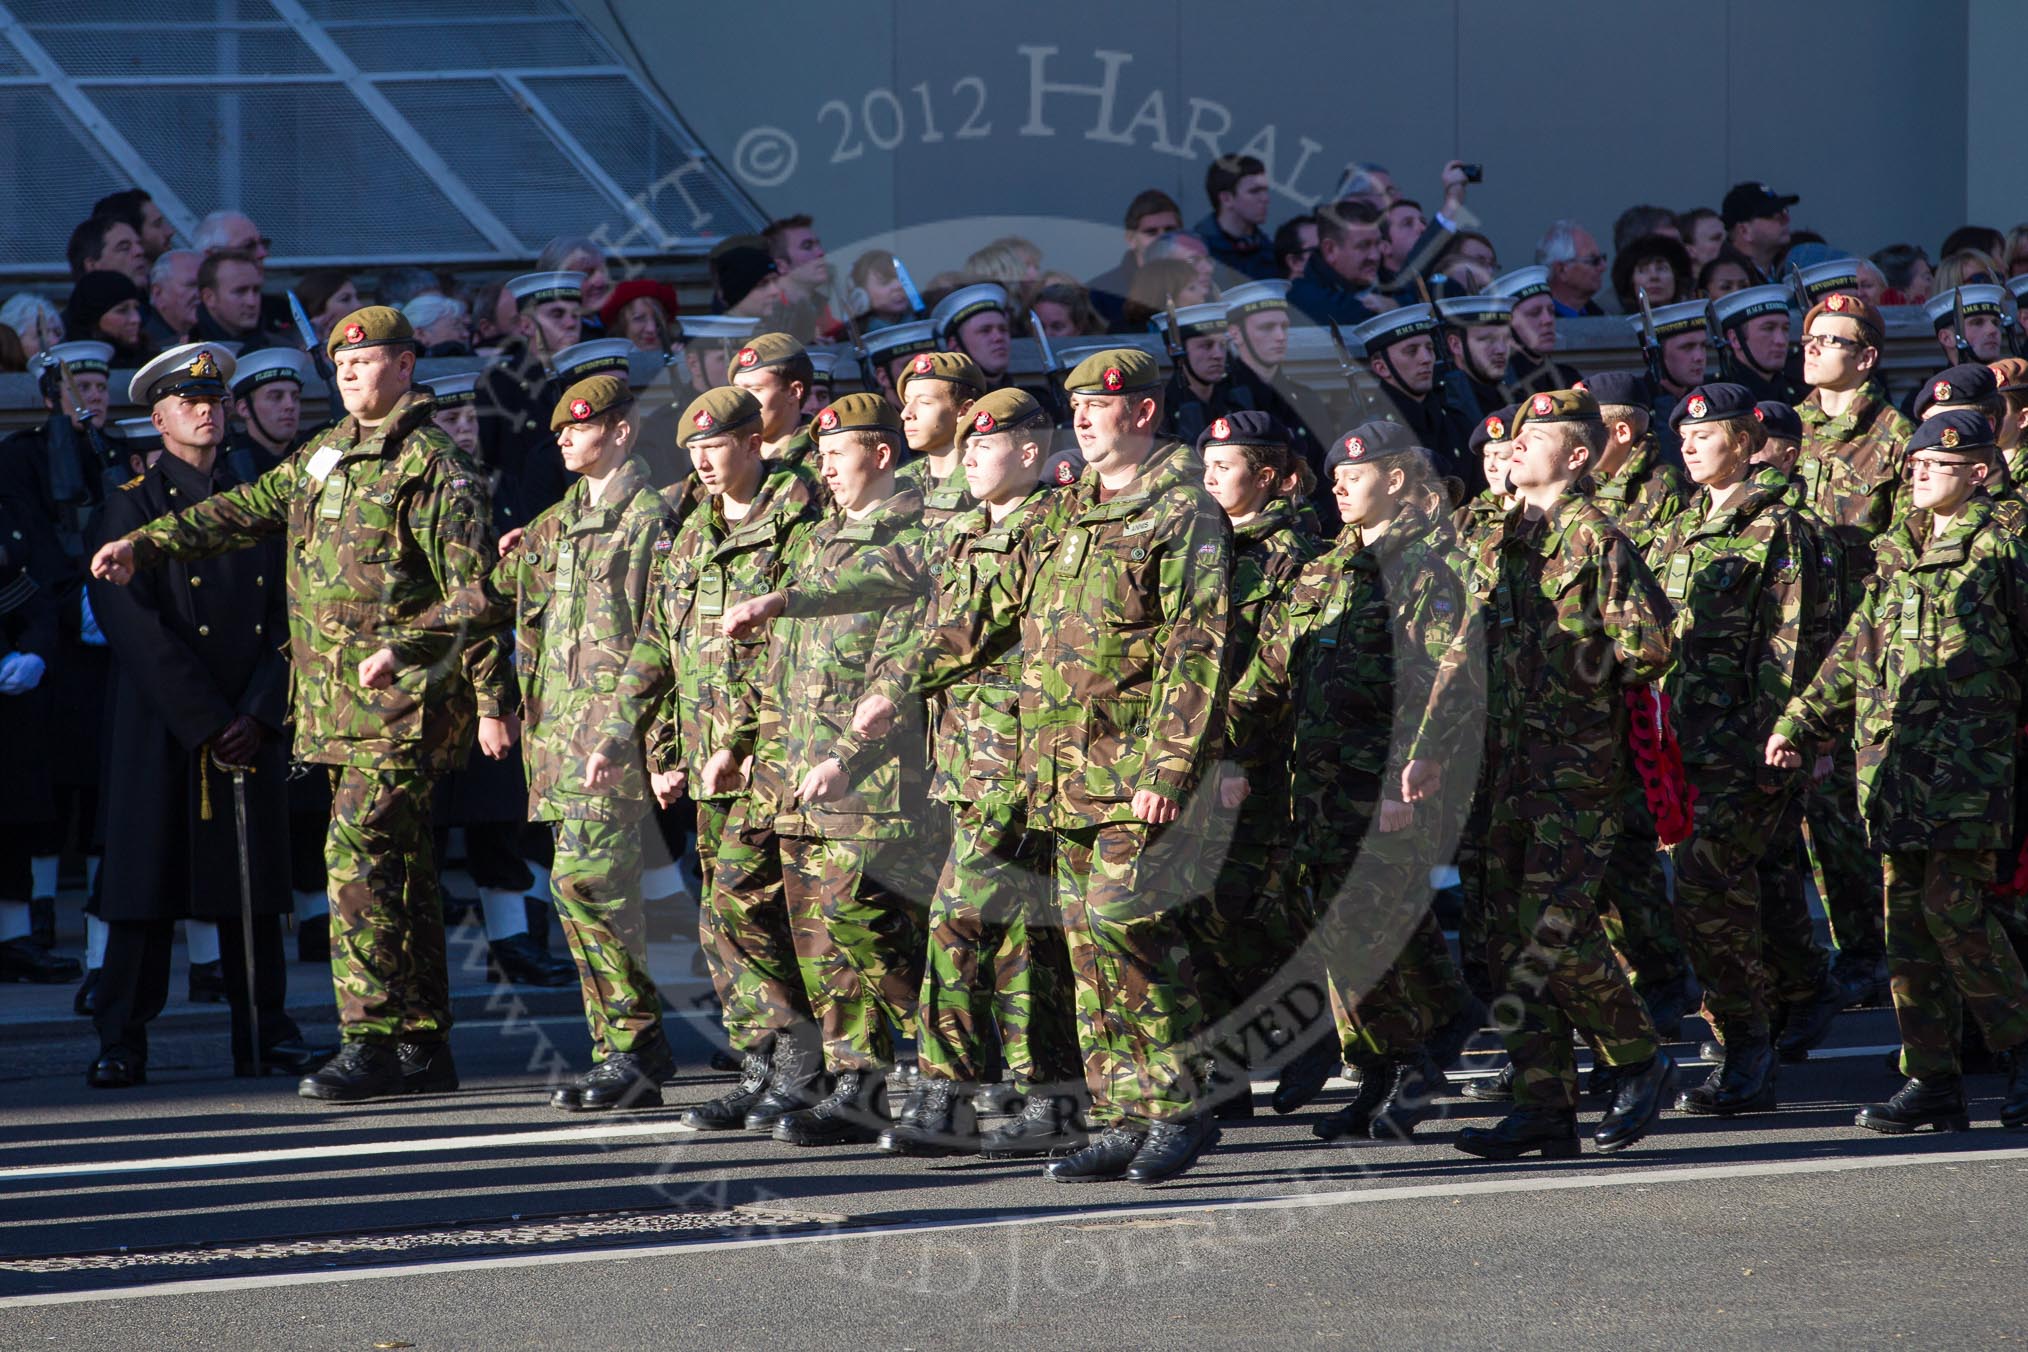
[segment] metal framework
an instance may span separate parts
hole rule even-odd
[[[207,210],[245,209],[272,239],[275,265],[507,264],[532,258],[554,234],[580,233],[623,242],[627,254],[701,254],[724,235],[757,229],[766,217],[741,186],[711,157],[664,99],[561,0],[412,0],[392,12],[383,0],[196,0],[180,11],[181,26],[164,28],[160,0],[0,0],[0,237],[0,275],[61,274],[66,237],[97,196],[124,186],[144,187],[187,242]],[[325,210],[333,199],[361,205],[388,198],[388,209],[334,220]],[[681,194],[661,192],[671,174],[687,180]],[[632,168],[600,160],[625,148]]]

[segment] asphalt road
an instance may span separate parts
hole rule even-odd
[[[83,1088],[88,1041],[47,1037],[0,1046],[0,1348],[106,1346],[271,1348],[834,1347],[1728,1346],[1995,1346],[2028,1339],[2028,1135],[1996,1128],[1998,1077],[1973,1080],[1975,1131],[1888,1139],[1853,1129],[1851,1111],[1897,1085],[1876,1048],[1894,1040],[1885,1010],[1842,1015],[1830,1050],[1784,1074],[1780,1111],[1718,1125],[1670,1117],[1635,1151],[1563,1165],[1476,1163],[1449,1146],[1457,1127],[1498,1115],[1461,1097],[1410,1146],[1323,1146],[1307,1130],[1345,1091],[1290,1119],[1262,1115],[1234,1125],[1196,1171],[1163,1187],[1050,1185],[1032,1162],[896,1161],[864,1146],[802,1151],[741,1133],[691,1134],[674,1122],[681,1105],[717,1094],[726,1080],[701,1071],[668,1088],[666,1109],[588,1121],[543,1106],[549,1067],[573,1068],[585,1054],[581,1020],[565,1015],[466,1020],[455,1037],[465,1085],[457,1094],[339,1110],[299,1100],[286,1080],[236,1081],[220,1073],[212,1033],[179,1029],[156,1039],[148,1086],[118,1095]]]

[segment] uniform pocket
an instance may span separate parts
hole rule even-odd
[[[1147,700],[1100,699],[1091,701],[1084,720],[1084,784],[1088,797],[1095,801],[1121,801],[1131,798],[1139,782],[1145,761],[1149,706]]]

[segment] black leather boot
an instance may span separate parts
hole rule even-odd
[[[885,1075],[881,1071],[852,1069],[838,1073],[832,1093],[813,1106],[784,1114],[775,1124],[772,1135],[776,1141],[797,1146],[823,1146],[875,1140],[888,1121],[885,1105]]]
[[[396,1050],[402,1073],[404,1092],[412,1094],[456,1091],[460,1078],[447,1040],[438,1039],[430,1041],[411,1040],[398,1043]]]
[[[615,1052],[599,1062],[569,1085],[554,1091],[550,1106],[566,1111],[598,1111],[660,1107],[663,1102],[658,1082],[647,1071],[639,1054],[632,1052]]]
[[[743,1126],[748,1113],[766,1093],[772,1064],[767,1053],[757,1051],[748,1053],[740,1064],[740,1079],[731,1092],[683,1111],[680,1119],[684,1124],[701,1131],[735,1130]]]
[[[1694,999],[1689,976],[1685,974],[1673,980],[1659,984],[1651,991],[1642,992],[1642,998],[1661,1041],[1669,1043],[1678,1039],[1683,1021],[1694,1008]]]
[[[1889,1004],[1889,983],[1883,971],[1883,960],[1876,954],[1850,955],[1842,951],[1833,958],[1832,978],[1841,988],[1847,1008],[1879,1006]]]
[[[0,942],[0,981],[40,984],[59,984],[80,980],[83,974],[82,964],[76,959],[56,954],[36,943],[27,935]]]
[[[1219,1139],[1220,1132],[1215,1120],[1199,1111],[1182,1121],[1154,1123],[1150,1125],[1142,1145],[1125,1171],[1127,1181],[1138,1183],[1156,1183],[1181,1175],[1195,1163],[1202,1153]]]
[[[1024,1109],[1023,1096],[1015,1085],[1003,1080],[977,1086],[971,1099],[976,1113],[981,1116],[1016,1116]]]
[[[2011,1063],[2007,1088],[2002,1104],[2000,1120],[2003,1127],[2010,1129],[2028,1128],[2028,1043],[2014,1047],[2008,1054]]]
[[[1926,1080],[1910,1079],[1886,1102],[1865,1106],[1855,1116],[1856,1126],[1887,1134],[1906,1134],[1925,1126],[1941,1130],[1967,1131],[1970,1126],[1962,1079],[1954,1077]]]
[[[1798,1002],[1790,1006],[1784,1028],[1775,1043],[1780,1061],[1795,1063],[1806,1060],[1810,1051],[1819,1046],[1828,1035],[1836,1017],[1849,1003],[1843,988],[1827,974],[1819,993],[1810,1000]]]
[[[191,962],[188,972],[187,999],[193,1003],[224,1003],[229,999],[221,960],[201,963]]]
[[[345,1043],[331,1061],[300,1081],[298,1091],[303,1098],[334,1102],[355,1102],[378,1098],[401,1096],[405,1091],[403,1062],[394,1050],[384,1045],[354,1041]]]
[[[1366,1139],[1372,1127],[1375,1111],[1386,1098],[1393,1083],[1395,1068],[1392,1063],[1378,1063],[1362,1068],[1361,1077],[1351,1100],[1337,1110],[1314,1123],[1311,1129],[1314,1136],[1328,1142],[1349,1138]]]
[[[1043,1175],[1051,1181],[1077,1183],[1119,1180],[1125,1176],[1146,1140],[1145,1134],[1123,1125],[1115,1125],[1105,1129],[1085,1147],[1046,1166]]]
[[[904,1156],[931,1157],[977,1153],[979,1144],[975,1111],[971,1102],[973,1085],[936,1078],[921,1079],[892,1126],[881,1132],[876,1143],[881,1151]]]
[[[799,1039],[784,1037],[776,1041],[769,1086],[747,1111],[743,1124],[748,1130],[770,1132],[785,1114],[810,1107],[822,1097],[823,1064],[821,1056],[815,1047]]]
[[[1538,1152],[1544,1159],[1565,1159],[1579,1157],[1581,1150],[1575,1111],[1531,1108],[1518,1108],[1491,1128],[1464,1128],[1453,1143],[1462,1152],[1489,1160],[1508,1161]]]
[[[1385,1095],[1373,1113],[1368,1135],[1375,1141],[1406,1143],[1412,1140],[1415,1127],[1436,1114],[1435,1101],[1447,1086],[1442,1070],[1426,1052],[1419,1052],[1395,1065]]]
[[[1250,1078],[1245,1064],[1221,1061],[1214,1064],[1209,1080],[1207,1096],[1214,1116],[1220,1120],[1245,1120],[1254,1117],[1255,1106]]]
[[[1342,1071],[1342,1051],[1335,1028],[1331,1028],[1307,1045],[1282,1067],[1276,1087],[1272,1092],[1271,1104],[1276,1114],[1285,1115],[1301,1110],[1314,1100],[1332,1076]]]
[[[1467,1081],[1459,1091],[1467,1098],[1481,1102],[1511,1102],[1513,1098],[1513,1088],[1514,1072],[1513,1067],[1511,1063],[1502,1066],[1495,1076],[1477,1078]]]
[[[552,956],[541,948],[529,934],[524,933],[488,942],[487,978],[495,983],[506,982],[540,988],[561,987],[577,983],[578,975],[574,961]]]
[[[102,1052],[88,1069],[85,1081],[89,1087],[114,1089],[134,1087],[146,1082],[145,1058],[123,1048],[116,1047]]]
[[[1020,1114],[1011,1121],[985,1132],[980,1139],[980,1153],[989,1160],[1064,1154],[1083,1149],[1090,1139],[1079,1121],[1079,1101],[1071,1095],[1034,1092],[1026,1096]]]
[[[1610,1153],[1632,1145],[1648,1132],[1667,1099],[1675,1068],[1674,1060],[1665,1053],[1659,1051],[1645,1063],[1621,1067],[1612,1103],[1594,1134],[1594,1144],[1599,1151]]]
[[[1703,1116],[1727,1116],[1774,1108],[1776,1101],[1778,1062],[1767,1035],[1741,1032],[1727,1036],[1724,1058],[1703,1083],[1676,1096],[1677,1111]]]

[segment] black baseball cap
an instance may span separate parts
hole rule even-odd
[[[1800,201],[1799,196],[1779,194],[1763,182],[1746,182],[1735,185],[1726,192],[1721,208],[1722,223],[1728,228],[1745,221],[1772,216]]]

